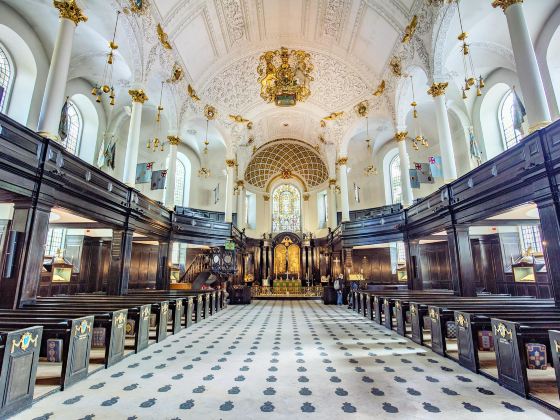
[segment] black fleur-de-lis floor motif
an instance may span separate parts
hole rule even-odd
[[[528,419],[546,418],[546,410],[508,392],[498,385],[455,364],[401,337],[355,312],[342,307],[326,306],[316,301],[257,301],[247,306],[232,306],[136,355],[130,355],[122,363],[96,373],[70,389],[42,399],[20,417],[38,419],[71,418],[80,419],[103,418],[155,418],[232,419],[245,418],[269,420],[295,418],[337,418],[341,416],[358,419],[373,417],[431,419],[436,415],[469,420],[473,415],[492,413],[493,417]]]

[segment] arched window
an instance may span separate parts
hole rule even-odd
[[[184,164],[177,158],[176,165],[175,179],[174,202],[174,206],[184,206],[184,198],[185,176],[186,172]]]
[[[531,248],[533,252],[543,253],[542,241],[539,226],[520,226],[523,250],[526,251]]]
[[[273,192],[272,199],[272,226],[273,232],[285,232],[283,231],[297,232],[301,230],[301,196],[299,190],[292,185],[288,184],[278,186]]]
[[[5,112],[7,105],[7,98],[12,79],[12,75],[13,71],[7,56],[7,55],[0,45],[0,87],[2,88],[3,92],[0,93],[0,111]]]
[[[518,127],[515,127],[515,116],[518,111],[515,102],[515,95],[513,90],[509,90],[503,98],[499,114],[502,131],[502,135],[505,149],[507,150],[520,142],[522,138],[523,134]]]
[[[75,155],[79,154],[78,153],[82,135],[83,126],[83,122],[82,117],[78,109],[74,103],[68,100],[68,107],[67,112],[68,118],[68,133],[66,138],[63,144],[67,151]]]
[[[395,204],[401,203],[402,199],[401,175],[400,166],[400,158],[398,154],[390,161],[389,167],[390,183],[391,191],[391,195],[392,203]]]

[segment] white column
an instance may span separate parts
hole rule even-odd
[[[62,109],[65,99],[66,87],[71,57],[73,39],[76,27],[81,22],[87,21],[87,17],[82,12],[78,6],[74,1],[68,2],[54,1],[54,5],[59,11],[60,22],[54,47],[42,102],[37,131],[43,136],[59,140],[58,131]]]
[[[329,186],[327,199],[328,215],[328,226],[334,230],[337,226],[337,219],[336,196],[336,179],[329,179]]]
[[[340,186],[341,194],[341,207],[342,217],[341,221],[344,222],[349,221],[349,201],[348,192],[347,169],[347,165],[348,157],[341,157],[338,159],[339,175]]]
[[[309,200],[310,196],[309,193],[304,193],[302,197],[303,197],[302,215],[301,219],[302,227],[302,232],[308,232],[312,229],[309,229],[308,223],[309,207]]]
[[[234,170],[236,162],[234,159],[226,159],[226,170],[227,174],[226,183],[226,189],[225,212],[225,222],[232,223],[233,203],[233,192],[234,174]]]
[[[404,131],[400,131],[395,134],[395,139],[397,143],[399,152],[400,164],[401,179],[402,197],[402,204],[404,207],[408,207],[412,205],[413,199],[413,194],[410,181],[410,177],[409,173],[410,163],[409,156],[407,150],[406,144],[406,140],[408,132]]]
[[[442,163],[442,169],[444,182],[449,183],[457,178],[457,172],[451,134],[445,99],[445,91],[449,83],[445,82],[443,83],[433,83],[428,92],[434,99],[436,110],[436,118]]]
[[[174,132],[167,137],[169,144],[169,149],[167,173],[166,182],[165,204],[167,208],[174,209],[175,187],[176,176],[177,160],[177,150],[180,139]]]
[[[245,202],[246,194],[244,186],[244,180],[238,180],[237,183],[237,226],[240,230],[246,228],[246,222],[245,224],[246,216],[246,209]]]
[[[494,0],[492,4],[495,7],[501,7],[506,15],[511,42],[515,60],[517,73],[526,108],[527,116],[530,128],[530,132],[537,130],[549,124],[551,119],[547,101],[533,45],[525,18],[522,4],[524,0]]]
[[[136,170],[140,138],[141,121],[142,115],[143,103],[148,100],[148,98],[142,89],[137,90],[128,90],[132,98],[132,109],[125,156],[123,182],[132,187],[135,187]]]
[[[271,233],[272,229],[272,217],[270,205],[270,196],[267,192],[263,196],[264,212],[263,210],[264,221],[265,233]]]

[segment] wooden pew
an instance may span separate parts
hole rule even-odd
[[[22,329],[12,329],[5,327],[0,332],[0,418],[7,418],[31,406],[33,398],[43,330],[41,325]]]
[[[458,361],[460,364],[468,369],[478,373],[480,370],[480,363],[477,342],[479,331],[491,331],[491,317],[506,317],[509,319],[520,320],[524,318],[533,319],[544,316],[553,318],[558,316],[558,311],[554,308],[530,307],[519,308],[481,309],[454,310],[454,317],[457,327]]]
[[[526,365],[525,343],[538,343],[547,345],[547,352],[557,371],[558,351],[552,344],[549,331],[560,329],[560,320],[527,320],[517,322],[499,318],[492,318],[491,322],[495,349],[499,383],[508,389],[527,398],[530,391]],[[560,388],[559,378],[556,374],[556,385]],[[556,352],[555,359],[552,354],[552,347]],[[552,337],[557,337],[553,332]]]
[[[32,318],[7,319],[0,317],[0,330],[8,329],[13,330],[41,326],[43,331],[40,349],[40,354],[46,354],[47,346],[47,340],[50,338],[58,338],[63,340],[62,357],[62,371],[60,379],[60,387],[63,389],[87,377],[88,373],[93,327],[94,316],[87,316],[72,318],[58,318],[48,317],[46,318],[37,316]]]
[[[199,322],[203,319],[207,319],[210,315],[214,313],[211,308],[213,307],[215,301],[219,302],[217,291],[194,291],[172,290],[168,291],[143,289],[141,290],[129,290],[129,295],[141,295],[152,296],[156,295],[165,296],[192,296],[196,298],[194,311],[195,313],[195,322]]]
[[[123,359],[124,355],[125,341],[125,333],[127,314],[127,309],[102,308],[95,309],[83,308],[73,308],[63,307],[60,309],[52,308],[49,310],[43,307],[36,309],[31,306],[27,306],[23,310],[0,310],[0,318],[14,320],[25,319],[31,321],[39,316],[43,319],[52,319],[70,318],[88,316],[94,316],[94,323],[92,327],[106,328],[106,342],[103,360],[105,367],[111,366]]]
[[[24,306],[28,308],[56,309],[58,306],[63,305],[65,309],[71,309],[76,310],[81,308],[92,311],[115,310],[119,310],[125,308],[133,310],[133,315],[140,311],[141,305],[150,305],[150,312],[156,316],[156,342],[160,342],[166,338],[168,334],[167,328],[168,318],[168,314],[172,305],[177,305],[168,300],[143,298],[132,298],[124,296],[84,295],[73,295],[69,296],[59,296],[43,298],[38,298],[36,303]],[[180,317],[176,317],[173,321],[173,329],[180,330],[180,325],[177,329],[177,323],[180,323]],[[178,306],[183,306],[181,302]],[[127,317],[125,317],[125,325]]]

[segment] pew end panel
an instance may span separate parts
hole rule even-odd
[[[38,326],[9,332],[2,334],[0,339],[2,343],[1,348],[0,383],[0,418],[5,418],[31,406],[35,387],[35,382],[40,352],[43,328]]]

